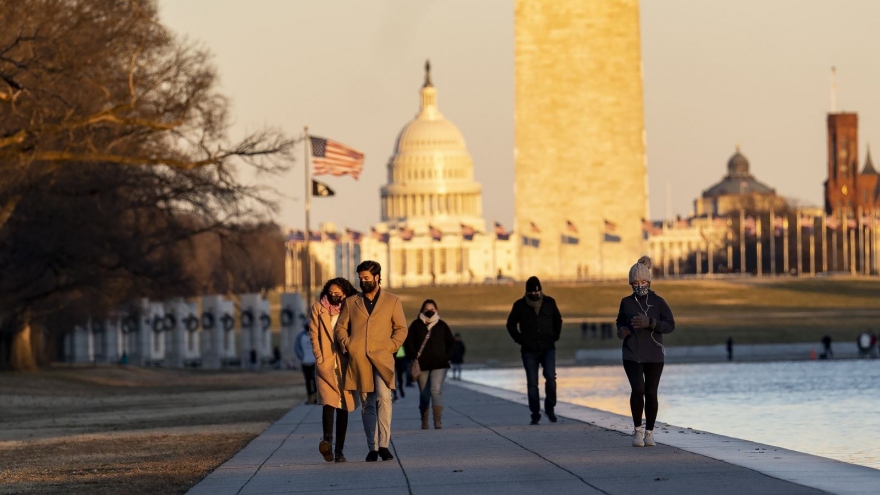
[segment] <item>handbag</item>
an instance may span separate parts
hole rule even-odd
[[[431,329],[429,329],[424,340],[421,345],[417,354],[410,366],[410,373],[415,381],[421,373],[421,369],[418,360],[423,351],[426,344],[430,337]]]

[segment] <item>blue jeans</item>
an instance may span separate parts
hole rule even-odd
[[[540,416],[540,397],[538,385],[538,369],[539,363],[543,370],[543,376],[545,380],[545,397],[544,410],[551,413],[554,409],[556,404],[556,384],[555,361],[555,350],[549,350],[545,351],[525,351],[521,353],[524,368],[526,372],[528,399],[529,407],[533,417]]]
[[[419,410],[423,411],[427,410],[432,402],[434,407],[442,407],[442,389],[448,370],[447,368],[430,370],[423,370],[417,379],[420,390]]]

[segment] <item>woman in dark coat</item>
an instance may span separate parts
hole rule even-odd
[[[623,366],[632,389],[630,403],[634,428],[633,447],[654,446],[653,430],[658,410],[658,387],[664,364],[665,350],[663,346],[663,335],[674,331],[675,325],[672,313],[665,300],[650,289],[652,274],[652,263],[649,257],[643,256],[630,268],[629,279],[632,293],[622,299],[617,317],[618,337],[623,340]],[[642,414],[644,410],[647,425],[642,426]]]
[[[443,320],[439,319],[438,308],[434,300],[429,299],[423,302],[418,318],[411,323],[404,345],[406,355],[418,360],[421,371],[417,379],[420,391],[419,407],[421,415],[421,429],[428,429],[429,405],[433,405],[434,423],[435,429],[442,429],[442,387],[449,368],[454,346],[454,339],[450,328]],[[421,354],[419,352],[424,344]]]

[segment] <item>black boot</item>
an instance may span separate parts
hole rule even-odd
[[[391,453],[388,448],[384,447],[380,447],[378,450],[378,454],[382,459],[383,461],[392,460],[394,457]]]

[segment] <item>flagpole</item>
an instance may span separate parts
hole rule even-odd
[[[799,210],[797,212],[796,224],[797,228],[796,236],[797,250],[797,258],[796,256],[797,264],[797,273],[798,277],[802,277],[802,239],[801,234],[802,236],[801,214]]]
[[[827,254],[828,248],[826,224],[827,219],[827,215],[823,209],[821,220],[822,246],[822,272],[827,274],[828,268],[828,263],[827,265],[828,258]]]
[[[305,180],[304,186],[305,190],[305,251],[304,262],[305,266],[303,271],[306,299],[305,297],[307,308],[312,304],[312,290],[311,271],[310,248],[310,209],[311,193],[310,168],[310,141],[308,127],[304,125],[304,146],[305,164],[304,168]]]
[[[810,275],[814,277],[816,272],[815,267],[815,217],[812,217],[811,221],[810,240],[809,244],[810,260]]]
[[[757,277],[761,277],[762,275],[763,262],[762,257],[762,240],[761,223],[761,219],[760,214],[756,214],[756,239],[757,243],[756,248],[757,275]]]
[[[746,274],[745,251],[745,214],[743,208],[740,208],[740,221],[739,230],[740,252],[740,274]]]
[[[789,274],[789,247],[788,216],[787,212],[783,218],[783,270],[786,276]]]
[[[770,268],[771,276],[776,276],[776,257],[775,236],[776,238],[775,229],[775,215],[773,210],[771,209],[769,216],[769,224],[771,236],[769,241],[770,245]]]

